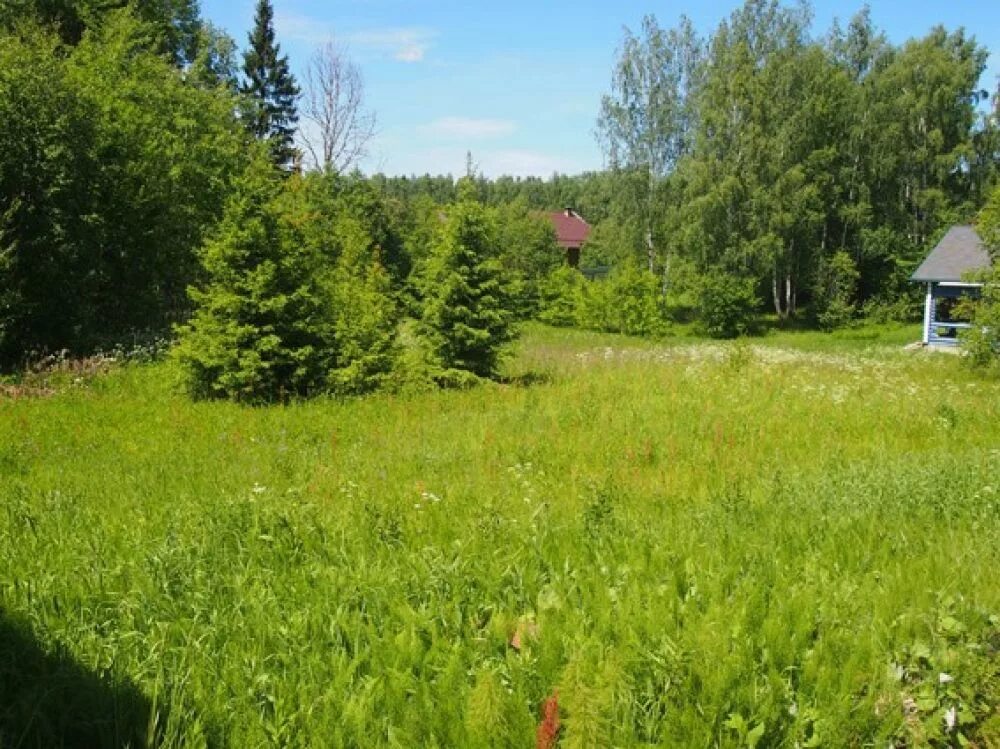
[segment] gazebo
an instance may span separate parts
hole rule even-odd
[[[978,296],[982,285],[968,280],[969,273],[988,269],[991,265],[989,253],[974,227],[967,225],[959,225],[951,228],[911,276],[912,281],[926,284],[926,291],[923,332],[923,345],[955,346],[958,342],[957,334],[959,330],[969,327],[969,323],[955,318],[951,311],[958,299],[965,296]]]

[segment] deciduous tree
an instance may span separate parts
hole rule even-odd
[[[316,50],[307,67],[303,108],[303,115],[310,126],[302,130],[302,137],[314,166],[323,170],[345,173],[356,167],[367,152],[367,145],[375,133],[375,114],[365,109],[363,80],[360,70],[349,58],[345,50],[331,41]]]

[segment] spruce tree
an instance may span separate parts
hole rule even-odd
[[[505,345],[515,337],[511,295],[499,261],[498,233],[495,218],[490,210],[472,199],[466,192],[465,198],[451,209],[426,265],[422,285],[424,301],[419,330],[428,347],[434,365],[438,367],[442,382],[462,382],[470,378],[495,376]]]
[[[377,247],[374,253],[370,250],[371,236],[363,225],[352,217],[344,215],[337,221],[334,232],[340,253],[331,280],[331,296],[335,309],[334,337],[336,344],[335,364],[328,374],[328,389],[338,395],[351,395],[374,391],[386,384],[399,353],[397,334],[399,311],[391,292],[390,276],[381,263]]]
[[[203,248],[201,257],[205,280],[201,287],[189,290],[196,311],[188,324],[179,328],[179,340],[173,354],[184,372],[189,393],[197,398],[229,398],[243,402],[262,403],[324,392],[329,371],[336,363],[335,317],[329,287],[323,277],[324,257],[304,239],[301,225],[306,206],[296,205],[297,192],[283,189],[272,166],[263,158],[256,160],[238,182],[214,237]]]
[[[251,133],[260,140],[267,142],[274,162],[279,168],[289,170],[296,156],[293,140],[298,119],[297,102],[300,91],[289,69],[287,56],[280,55],[280,48],[275,39],[273,20],[273,8],[270,0],[258,0],[254,27],[249,36],[250,47],[244,54],[244,81],[240,92],[246,97],[244,120]]]

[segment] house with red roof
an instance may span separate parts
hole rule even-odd
[[[562,211],[547,214],[555,230],[557,242],[565,252],[567,264],[572,267],[579,267],[581,248],[590,235],[591,227],[580,215],[570,208],[566,208]]]

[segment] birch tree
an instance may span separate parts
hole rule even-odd
[[[376,115],[364,108],[364,84],[360,70],[349,58],[343,48],[330,41],[319,48],[311,59],[306,71],[303,114],[310,127],[303,129],[301,136],[314,166],[320,170],[341,173],[351,171],[367,153],[367,147],[375,131]]]
[[[662,29],[653,15],[646,15],[638,35],[627,29],[613,77],[611,93],[603,97],[598,122],[598,134],[611,168],[625,173],[631,178],[623,182],[638,192],[633,203],[640,213],[649,270],[654,271],[658,254],[654,235],[654,198],[657,183],[675,168],[680,159],[691,151],[697,111],[692,94],[697,88],[703,61],[703,44],[688,18],[683,17],[677,27],[667,30]]]

